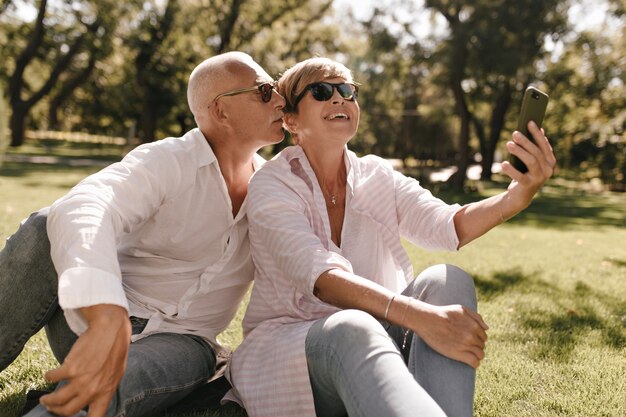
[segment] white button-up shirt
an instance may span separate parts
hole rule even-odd
[[[199,335],[218,349],[216,336],[228,326],[251,282],[254,269],[250,255],[245,200],[237,215],[233,218],[231,201],[215,155],[202,133],[196,128],[179,138],[170,138],[140,146],[131,152],[122,160],[85,179],[52,205],[47,224],[52,256],[59,278],[59,302],[73,331],[79,334],[86,330],[86,323],[78,308],[100,304],[114,304],[128,309],[130,315],[149,319],[145,329],[133,341],[155,332],[189,333]],[[255,156],[255,169],[265,161],[260,157]]]
[[[248,209],[251,249],[256,268],[254,285],[249,305],[243,322],[245,338],[231,359],[230,378],[235,390],[226,398],[241,400],[250,417],[316,417],[305,355],[305,339],[311,324],[332,314],[339,309],[320,300],[312,293],[316,280],[325,271],[336,268],[367,278],[395,292],[401,292],[414,277],[411,263],[401,243],[401,235],[422,248],[456,250],[459,243],[452,218],[461,206],[446,204],[421,187],[417,181],[394,171],[388,162],[374,156],[360,158],[346,150],[347,183],[345,215],[340,248],[332,242],[326,204],[315,175],[301,147],[288,147],[257,172],[250,183]]]

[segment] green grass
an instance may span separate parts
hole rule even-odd
[[[626,196],[614,194],[587,194],[555,178],[542,192],[528,210],[456,253],[429,253],[413,248],[409,250],[416,272],[433,263],[448,262],[461,266],[473,276],[477,285],[480,311],[490,327],[486,358],[479,369],[477,384],[476,416],[625,416],[626,410]]]
[[[428,252],[407,246],[416,272],[434,263],[453,263],[467,270],[475,279],[478,291],[480,311],[490,327],[486,358],[479,369],[475,404],[477,416],[625,416],[626,409],[626,195],[584,192],[583,185],[554,178],[527,211],[456,253]],[[32,211],[50,203],[83,177],[99,168],[78,168],[6,163],[0,170],[0,237],[3,241],[16,229],[18,222]],[[45,387],[42,376],[44,371],[56,365],[43,335],[39,335],[31,340],[16,362],[0,374],[0,416],[15,417],[21,407],[27,390]],[[449,202],[466,202],[501,191],[503,184],[492,184],[479,192],[463,195],[435,191]],[[240,315],[220,339],[233,348],[241,341]],[[185,417],[209,417],[213,413],[195,413]],[[236,412],[228,411],[220,415],[237,416]]]

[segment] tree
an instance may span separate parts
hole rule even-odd
[[[4,13],[9,7],[11,5],[12,1],[13,0],[2,0],[2,2],[0,4],[0,14]]]
[[[427,63],[428,53],[406,22],[406,16],[414,16],[418,11],[401,2],[393,2],[384,6],[374,8],[371,15],[362,21],[347,26],[358,30],[349,41],[350,52],[348,61],[349,67],[353,69],[356,81],[362,84],[359,96],[359,103],[361,107],[361,121],[358,135],[351,144],[352,149],[360,153],[375,153],[382,156],[402,159],[406,168],[416,160],[446,159],[451,148],[451,133],[446,120],[449,115],[445,110],[448,98],[442,96],[440,88],[429,82],[432,73]]]
[[[186,102],[186,83],[188,75],[195,65],[210,56],[231,50],[242,50],[250,53],[271,73],[273,68],[283,69],[284,56],[274,60],[276,50],[280,50],[279,46],[291,44],[290,35],[302,39],[301,33],[307,30],[293,30],[297,26],[302,26],[302,17],[307,16],[310,24],[322,19],[331,6],[331,0],[320,1],[302,0],[280,1],[238,0],[202,3],[169,0],[161,13],[155,2],[147,2],[138,17],[141,22],[137,29],[129,34],[126,45],[135,57],[134,77],[137,87],[137,98],[142,104],[139,128],[142,141],[154,140],[158,126],[169,132],[175,126],[184,131],[191,123]],[[307,29],[313,34],[305,40],[314,37],[317,32],[312,25]],[[255,50],[267,51],[262,54],[254,54]],[[281,39],[277,39],[276,34],[286,35]]]
[[[155,3],[148,2],[144,8],[144,15],[139,25],[140,36],[135,37],[131,41],[136,53],[134,61],[135,69],[135,79],[140,91],[140,104],[139,135],[142,142],[150,142],[154,140],[158,119],[164,108],[171,106],[173,97],[166,94],[167,90],[165,86],[175,73],[173,60],[162,52],[161,47],[172,30],[176,16],[180,9],[178,0],[168,0],[163,13],[159,13]]]
[[[567,0],[527,0],[511,3],[503,0],[493,1],[477,0],[466,2],[443,0],[426,0],[426,6],[438,12],[446,19],[449,29],[449,38],[443,43],[439,52],[448,66],[447,84],[453,93],[460,122],[458,169],[454,182],[455,187],[462,187],[465,181],[465,174],[469,161],[471,126],[475,128],[479,140],[482,158],[482,179],[490,179],[495,150],[505,123],[505,117],[511,103],[514,92],[521,92],[527,83],[534,78],[535,69],[533,65],[541,56],[545,36],[550,35],[556,38],[565,30],[566,23],[564,6]]]
[[[55,13],[55,18],[46,18],[48,4],[46,0],[41,0],[36,18],[27,43],[24,48],[15,59],[15,66],[9,80],[9,100],[12,110],[11,118],[9,123],[12,137],[11,146],[20,146],[23,142],[26,119],[32,107],[49,94],[62,78],[66,77],[66,85],[60,88],[73,90],[72,84],[87,79],[77,80],[69,76],[72,66],[91,55],[96,41],[107,34],[104,22],[99,13],[101,12],[95,4],[104,10],[111,5],[107,2],[85,3],[69,5],[70,12],[63,10],[67,14],[62,17]],[[50,72],[43,78],[41,87],[37,90],[33,91],[26,78],[27,67],[37,60],[50,64]],[[28,92],[32,92],[29,97],[23,98]],[[66,25],[64,18],[71,23]],[[51,26],[45,26],[49,20]]]
[[[120,17],[127,11],[123,8],[116,8],[113,3],[108,3],[106,12],[101,9],[98,13],[97,20],[101,23],[98,29],[98,35],[92,42],[92,47],[87,51],[83,51],[80,58],[73,60],[68,69],[64,74],[59,77],[59,85],[51,95],[49,102],[48,115],[48,125],[50,130],[57,130],[62,127],[59,118],[59,114],[66,104],[73,96],[76,90],[88,81],[93,79],[93,73],[97,64],[103,61],[112,53],[114,36],[113,35],[116,29]],[[104,7],[107,0],[103,0],[99,4]]]
[[[554,146],[560,166],[569,170],[581,170],[583,179],[600,178],[610,189],[626,191],[626,63],[623,58],[626,54],[626,24],[620,20],[624,13],[623,5],[615,1],[614,18],[609,15],[603,32],[572,32],[564,41],[562,47],[563,51],[558,60],[547,61],[545,81],[551,86],[553,100],[546,118],[554,137],[562,138]]]

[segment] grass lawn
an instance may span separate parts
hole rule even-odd
[[[626,195],[603,193],[587,193],[577,184],[554,178],[527,211],[456,253],[431,253],[407,246],[416,272],[434,263],[453,263],[465,269],[474,277],[478,290],[480,312],[490,326],[487,356],[479,369],[475,404],[476,416],[626,416]],[[4,241],[30,212],[49,204],[82,178],[99,168],[67,167],[6,163],[0,170],[0,239]],[[17,416],[28,390],[45,387],[43,372],[57,365],[42,334],[31,340],[16,362],[0,374],[0,417]],[[434,191],[448,202],[466,202],[498,192],[501,188],[493,185],[472,195],[457,195]],[[240,316],[220,339],[234,348],[241,341]],[[214,415],[201,412],[197,417]],[[238,413],[227,412],[220,415],[234,415]]]

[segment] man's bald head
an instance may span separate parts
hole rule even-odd
[[[197,121],[200,114],[209,105],[211,100],[220,93],[238,87],[238,77],[247,70],[253,69],[255,71],[263,69],[248,55],[242,52],[229,52],[206,59],[192,71],[189,79],[187,93],[188,102],[190,109]]]

